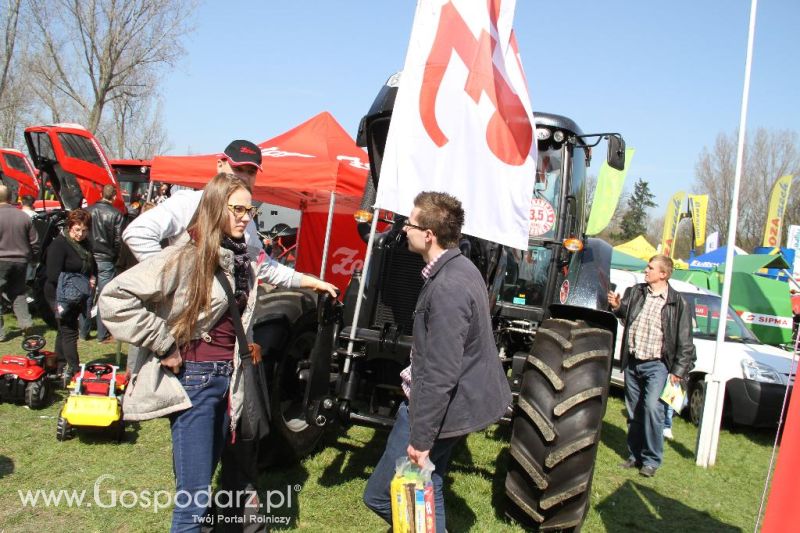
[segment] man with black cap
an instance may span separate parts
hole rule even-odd
[[[140,215],[124,230],[123,239],[137,259],[141,261],[161,251],[161,241],[173,242],[186,230],[200,202],[203,191],[182,190],[174,193],[164,202]],[[238,491],[251,489],[257,477],[258,442],[237,440],[235,444],[227,443],[222,454],[220,482],[224,489]],[[228,145],[217,161],[216,168],[217,173],[232,173],[253,187],[262,162],[261,149],[253,143],[245,140],[235,140]],[[279,263],[266,255],[258,267],[258,277],[270,284],[293,288],[308,288],[320,293],[328,292],[335,297],[337,289],[334,285],[302,273]],[[246,227],[245,234],[248,257],[256,262],[264,249],[252,219]],[[245,514],[246,530],[262,530],[250,517],[255,510],[251,507]],[[132,347],[129,356],[128,367],[135,375],[139,361],[130,362],[131,354],[137,351]],[[222,508],[222,512],[237,511]]]

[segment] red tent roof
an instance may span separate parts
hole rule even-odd
[[[328,112],[323,112],[275,138],[260,143],[263,158],[262,167],[263,171],[258,173],[253,193],[254,199],[299,210],[327,210],[331,191],[336,191],[338,208],[352,211],[360,200],[369,167],[366,154]],[[202,188],[213,176],[220,153],[194,156],[160,156],[153,159],[151,171],[151,180],[182,185],[194,188]]]

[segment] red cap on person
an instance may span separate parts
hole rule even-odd
[[[230,165],[236,167],[246,165],[251,165],[261,170],[262,157],[260,148],[252,142],[244,140],[233,140],[226,148],[222,155],[228,160]]]

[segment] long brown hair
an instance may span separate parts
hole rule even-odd
[[[208,313],[210,311],[211,291],[215,272],[219,263],[219,251],[224,231],[229,226],[229,211],[227,207],[228,200],[233,193],[242,188],[251,193],[250,187],[246,182],[232,174],[219,173],[205,187],[200,203],[187,229],[191,239],[170,262],[165,270],[181,266],[182,283],[188,283],[188,288],[184,307],[172,325],[173,334],[179,347],[188,342],[197,323],[199,313],[203,310]]]

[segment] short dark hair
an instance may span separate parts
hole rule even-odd
[[[66,220],[67,230],[78,224],[82,224],[88,228],[90,227],[91,219],[91,215],[86,211],[82,209],[76,209],[69,212]]]
[[[33,207],[33,206],[35,202],[35,198],[31,195],[22,195],[20,199],[22,205],[28,207]]]
[[[107,201],[113,200],[116,195],[116,189],[112,184],[107,184],[103,186],[102,193],[102,198]]]
[[[443,192],[423,191],[414,198],[414,206],[419,208],[418,225],[426,229],[430,229],[437,238],[438,245],[446,249],[456,247],[461,236],[461,230],[464,224],[465,214],[460,201],[452,195]]]

